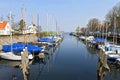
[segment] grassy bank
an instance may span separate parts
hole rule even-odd
[[[51,31],[46,32],[48,31],[43,31],[37,34],[39,38],[40,37],[45,37],[53,35],[56,35],[58,33]]]

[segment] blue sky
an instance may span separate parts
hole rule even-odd
[[[63,31],[74,31],[77,26],[79,25],[81,27],[86,27],[86,26],[88,22],[91,18],[97,18],[101,21],[103,21],[105,19],[105,15],[107,14],[109,10],[111,10],[113,6],[117,4],[120,1],[118,0],[1,0],[0,5],[0,16],[3,16],[5,21],[7,19],[6,16],[8,15],[9,11],[13,11],[11,12],[15,15],[14,20],[16,22],[18,22],[21,18],[21,9],[23,5],[25,6],[26,10],[26,15],[25,19],[27,24],[29,25],[30,24],[32,20],[31,15],[34,14],[34,21],[36,25],[37,23],[37,14],[41,15],[40,16],[40,23],[42,27],[43,30],[55,30],[55,21],[57,21],[59,29]]]

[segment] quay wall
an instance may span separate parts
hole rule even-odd
[[[38,37],[34,34],[29,34],[25,35],[12,35],[12,41],[11,39],[11,37],[8,35],[4,36],[0,36],[0,51],[2,49],[2,45],[11,44],[11,42],[13,43],[20,42],[33,42],[37,41]]]

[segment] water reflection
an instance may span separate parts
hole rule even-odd
[[[49,53],[46,54],[46,58],[44,59],[36,59],[36,58],[31,61],[30,62],[29,69],[27,69],[27,74],[26,72],[24,76],[23,73],[21,69],[20,68],[21,61],[14,61],[2,60],[1,58],[0,63],[0,80],[39,80],[41,77],[41,75],[44,70],[44,67],[49,73],[50,68],[54,63],[55,61],[56,51],[60,50],[58,48],[59,46],[52,48],[49,49]],[[51,66],[51,59],[53,60],[53,64]],[[54,58],[50,58],[53,56],[54,56]]]
[[[120,76],[119,78],[120,74],[120,68],[117,66],[108,62],[107,63],[109,67],[109,70],[104,67],[100,60],[98,60],[98,62],[97,67],[98,65],[97,69],[98,68],[97,72],[98,76],[98,80],[120,80]]]
[[[93,48],[87,46],[87,51],[88,49],[89,53],[95,55],[93,54],[97,54],[98,57],[99,52],[100,51]]]
[[[106,70],[101,63],[99,59],[99,50],[96,50],[92,48],[87,47],[85,43],[81,42],[80,40],[70,36],[66,35],[64,40],[63,41],[61,45],[54,48],[50,48],[49,53],[47,53],[45,54],[46,58],[42,60],[40,59],[38,59],[31,61],[30,69],[29,70],[29,74],[27,75],[28,79],[29,80],[120,80],[120,69],[115,67],[110,67],[110,70]],[[0,79],[5,80],[9,80],[9,78],[12,80],[13,78],[19,80],[24,80],[22,72],[19,68],[12,67],[12,71],[8,70],[8,74],[7,72],[6,74],[8,78],[3,78],[0,74]],[[7,61],[4,61],[0,63],[3,64],[14,64]],[[1,75],[3,70],[2,69],[0,64],[0,73]],[[9,66],[10,70],[11,69],[10,67],[12,66]],[[4,72],[6,72],[5,69]],[[17,64],[16,62],[15,64]],[[5,74],[4,75],[5,77]],[[12,74],[14,75],[11,75]]]
[[[119,78],[120,74],[120,64],[119,66],[112,63],[112,64],[108,62],[107,64],[109,65],[110,69],[111,70],[106,69],[100,61],[99,58],[99,55],[100,51],[93,48],[88,47],[86,43],[84,42],[86,41],[82,41],[77,38],[75,38],[77,41],[77,46],[81,45],[79,43],[79,42],[83,42],[86,47],[86,48],[88,51],[88,53],[94,56],[98,57],[98,58],[97,62],[98,60],[97,65],[97,71],[96,69],[97,73],[97,80],[120,80],[120,76]],[[87,55],[86,55],[87,57],[89,56]],[[92,68],[91,67],[91,69],[92,69]]]
[[[16,67],[14,66],[19,66],[21,63],[21,61],[15,61],[3,60],[1,58],[0,63],[2,65],[6,65]]]
[[[38,80],[42,79],[43,74],[46,72],[50,72],[51,68],[52,66],[53,68],[53,65],[55,61],[54,62],[55,59],[56,51],[60,50],[58,48],[60,47],[53,47],[55,48],[51,48],[49,51],[49,54],[46,54],[46,58],[43,60],[39,60],[35,61],[37,60],[33,61],[33,62],[30,66],[30,76],[29,80]],[[54,55],[54,59],[53,57]],[[53,62],[53,63],[52,64],[52,62]]]
[[[16,68],[12,66],[6,65],[0,65],[0,80],[24,80],[22,72],[19,68]]]
[[[45,65],[46,65],[46,61],[44,60],[36,60],[38,61],[33,61],[33,62],[30,66],[29,80],[39,80],[39,79],[41,76],[41,74],[43,70]]]
[[[114,80],[120,80],[120,65],[111,64],[108,60],[108,64],[110,69],[107,75],[108,77],[109,75],[109,79]]]
[[[98,76],[98,80],[105,80],[105,75],[107,70],[103,65],[99,59],[98,62],[97,67],[98,65],[97,69],[98,67],[97,72]]]
[[[89,45],[85,42],[87,41],[83,41],[81,40],[77,37],[75,37],[75,38],[77,42],[77,48],[79,44],[80,46],[79,42],[82,42],[87,50],[88,50],[88,53],[95,55],[93,54],[97,54],[98,57],[99,51],[100,50],[97,50],[88,46]]]

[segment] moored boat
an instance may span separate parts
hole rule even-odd
[[[102,49],[103,53],[107,55],[107,60],[113,62],[117,62],[115,61],[119,62],[118,61],[120,62],[120,46],[112,44],[109,44],[105,45]]]
[[[0,57],[4,59],[11,60],[21,60],[21,52],[25,49],[23,48],[27,47],[28,55],[28,59],[33,59],[33,55],[35,55],[39,54],[42,50],[42,48],[40,47],[29,44],[25,45],[27,44],[16,43],[11,44],[13,45],[3,45],[2,47],[2,51],[0,53]]]

